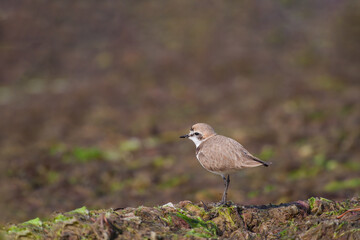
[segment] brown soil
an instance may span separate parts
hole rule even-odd
[[[340,218],[340,214],[351,208],[360,208],[360,198],[337,202],[332,201],[322,198],[311,198],[306,201],[299,201],[278,205],[244,206],[236,205],[217,207],[212,204],[194,204],[189,201],[183,201],[175,205],[171,203],[157,207],[146,207],[128,208],[117,210],[109,210],[89,211],[83,208],[67,213],[59,214],[47,221],[37,219],[21,224],[9,226],[3,231],[3,237],[7,237],[19,239],[157,239],[256,239],[300,239],[304,240],[329,239],[360,239],[360,211],[349,212]]]
[[[189,199],[194,202],[214,202],[221,198],[223,183],[221,178],[202,169],[195,157],[193,143],[178,139],[196,122],[210,123],[219,134],[229,136],[237,140],[256,156],[274,163],[268,168],[249,169],[231,176],[229,198],[240,204],[278,204],[316,196],[337,200],[358,197],[360,192],[360,129],[360,57],[360,1],[347,0],[339,1],[318,0],[314,1],[198,1],[178,0],[162,2],[146,1],[93,1],[1,0],[0,8],[0,224],[22,222],[35,217],[44,217],[55,211],[65,212],[84,206],[93,209],[106,209],[120,207],[154,206]],[[168,225],[158,222],[159,229]],[[266,211],[255,209],[245,211]]]

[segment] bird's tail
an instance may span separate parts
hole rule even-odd
[[[263,164],[263,166],[267,167],[273,163],[271,162],[265,162],[253,156],[250,157],[255,161],[259,162],[259,163]]]

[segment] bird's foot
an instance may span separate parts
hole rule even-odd
[[[222,206],[229,207],[233,205],[233,202],[229,201],[222,201],[215,203],[215,206],[219,206],[217,207]]]
[[[215,202],[215,206],[222,206],[226,203],[222,201],[221,201],[216,203]]]

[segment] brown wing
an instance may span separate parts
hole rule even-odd
[[[254,156],[248,152],[244,147],[243,149],[243,153],[249,158],[252,160],[257,162],[260,163],[266,167],[267,167],[272,163],[267,163]]]
[[[207,144],[201,144],[200,146],[201,148],[198,153],[198,158],[203,167],[210,171],[217,172],[228,172],[248,167],[254,167],[264,165],[264,164],[261,160],[257,159],[248,152],[241,144],[234,140],[220,135],[215,135],[217,136],[212,137],[205,142]]]

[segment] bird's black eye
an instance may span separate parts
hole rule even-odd
[[[195,135],[199,135],[199,133],[197,132],[195,132]]]

